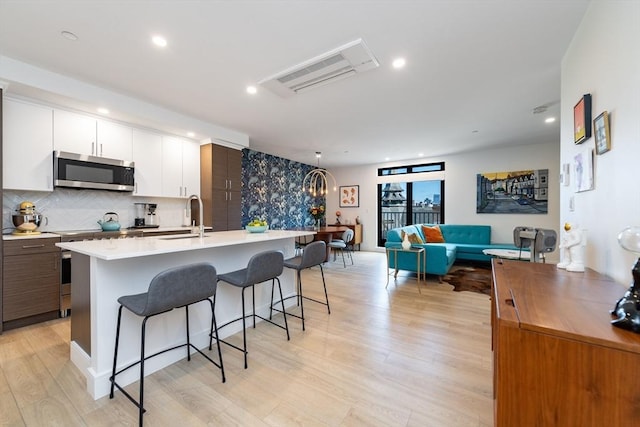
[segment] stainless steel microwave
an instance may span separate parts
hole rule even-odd
[[[54,151],[54,186],[59,187],[111,190],[115,191],[132,192],[134,188],[134,162],[73,153],[58,151]]]

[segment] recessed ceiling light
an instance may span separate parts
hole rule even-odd
[[[404,58],[396,58],[392,63],[393,68],[398,69],[399,69],[403,68],[406,64],[406,62]]]
[[[69,40],[74,41],[78,40],[78,36],[73,33],[69,31],[61,31],[61,36]]]
[[[195,133],[193,132],[189,132],[188,131],[187,136],[193,138],[195,135]]]
[[[552,123],[556,121],[555,117],[549,117],[545,119],[545,123]]]
[[[109,114],[110,111],[106,108],[100,107],[102,108],[98,108],[97,111],[101,114]]]
[[[424,155],[424,153],[418,153],[419,158],[420,157],[423,157]]]
[[[389,157],[385,157],[385,161],[389,161],[391,159]]]
[[[161,47],[166,47],[167,45],[167,40],[163,37],[159,35],[156,35],[152,37],[152,41],[156,46]]]
[[[257,89],[256,86],[249,85],[251,86],[247,86],[246,91],[250,94],[255,94],[257,93]]]

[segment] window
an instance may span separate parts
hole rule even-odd
[[[424,223],[437,224],[444,222],[444,163],[425,164],[378,169],[378,176],[383,178],[378,182],[378,245],[383,247],[386,240],[386,233],[391,229],[407,225]]]

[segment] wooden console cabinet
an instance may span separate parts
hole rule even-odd
[[[495,427],[528,426],[574,426],[637,425],[640,413],[640,335],[611,326],[609,311],[625,291],[625,287],[591,270],[581,273],[573,273],[558,269],[554,265],[494,259],[492,263],[494,284],[492,292],[492,331]]]

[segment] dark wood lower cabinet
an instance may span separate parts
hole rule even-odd
[[[59,317],[60,303],[60,250],[55,245],[59,238],[32,239],[4,241],[2,304],[2,323],[5,330]]]
[[[640,411],[640,389],[636,383],[640,375],[640,335],[611,325],[609,311],[625,291],[625,287],[591,270],[581,273],[573,273],[557,269],[555,265],[493,259],[492,317],[495,427],[538,426],[572,427],[636,425]]]

